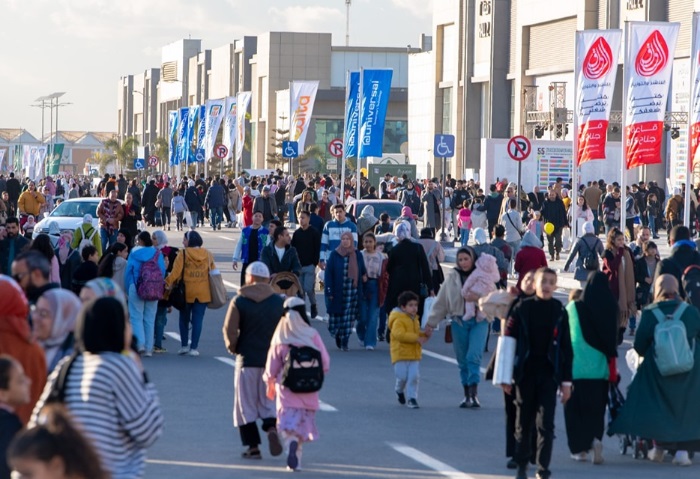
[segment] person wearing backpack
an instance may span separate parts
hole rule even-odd
[[[138,352],[149,358],[153,354],[155,319],[158,300],[163,298],[164,289],[165,263],[162,253],[154,247],[150,233],[143,230],[138,236],[138,248],[134,248],[128,258],[124,283],[128,298],[128,305],[130,320],[137,343]]]
[[[634,342],[634,349],[643,359],[629,387],[626,401],[619,414],[608,430],[608,434],[626,434],[653,439],[656,445],[647,455],[652,461],[663,462],[664,450],[675,450],[674,464],[684,466],[692,465],[687,450],[695,450],[700,442],[700,410],[697,406],[697,399],[700,395],[700,349],[695,347],[700,337],[700,314],[696,308],[689,306],[681,300],[678,280],[670,274],[661,274],[654,282],[654,303],[643,310]],[[669,368],[675,363],[687,371],[669,375]],[[675,350],[677,354],[669,356],[669,350]],[[671,360],[673,356],[684,360],[680,361]]]
[[[305,302],[297,297],[290,297],[284,303],[286,313],[279,322],[272,338],[263,377],[267,384],[267,396],[270,400],[277,398],[277,428],[287,452],[287,467],[295,471],[301,469],[302,444],[315,440],[318,436],[315,419],[316,412],[319,408],[319,391],[322,385],[324,376],[329,370],[330,357],[318,332],[304,321],[305,311]]]
[[[686,226],[681,225],[673,227],[669,234],[672,251],[669,257],[662,260],[657,264],[654,277],[655,281],[661,274],[670,274],[674,276],[679,283],[679,294],[682,299],[686,299],[687,295],[682,281],[685,270],[692,265],[700,265],[700,254],[697,250],[696,245],[691,239],[690,231]]]
[[[586,286],[588,277],[591,271],[598,271],[600,268],[600,262],[599,258],[603,256],[605,248],[599,238],[595,234],[594,222],[588,221],[583,224],[583,230],[584,234],[578,239],[572,250],[564,267],[564,271],[568,271],[575,257],[576,259],[574,274],[574,279],[579,281],[583,290]]]
[[[89,213],[83,216],[83,222],[75,231],[70,245],[71,249],[77,249],[80,254],[84,247],[91,244],[96,248],[99,258],[103,254],[101,237],[98,231],[92,225],[93,218]]]

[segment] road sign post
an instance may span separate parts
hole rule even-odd
[[[288,159],[289,163],[289,174],[291,175],[293,174],[292,169],[292,159],[299,157],[298,146],[298,142],[294,141],[283,141],[282,144],[282,157]]]
[[[434,149],[433,147],[434,156],[442,159],[441,189],[440,193],[442,198],[440,211],[441,217],[441,227],[440,242],[443,243],[447,242],[447,236],[445,232],[445,212],[446,208],[445,187],[447,158],[451,158],[454,157],[455,147],[455,136],[447,134],[436,134],[434,138]]]
[[[532,150],[532,147],[530,141],[527,137],[520,135],[511,138],[507,145],[507,152],[511,159],[518,162],[517,185],[516,184],[517,198],[517,207],[520,212],[521,209],[521,187],[522,161],[528,158]]]

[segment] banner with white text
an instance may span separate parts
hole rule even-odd
[[[360,140],[358,158],[381,157],[383,152],[383,143],[385,120],[388,109],[393,69],[378,69],[374,70],[362,70],[362,90],[360,124]]]
[[[168,139],[169,151],[169,166],[176,166],[176,151],[177,149],[176,134],[178,130],[178,122],[179,118],[178,111],[169,111],[168,116],[168,129],[169,135]]]
[[[345,117],[345,144],[343,148],[344,158],[357,157],[357,143],[359,127],[360,105],[360,101],[359,97],[360,91],[360,72],[349,72],[346,87]]]
[[[606,159],[605,150],[607,139],[607,133],[617,70],[622,34],[622,30],[588,30],[576,32],[576,58],[575,71],[577,102],[574,118],[574,131],[578,133],[577,152],[577,166],[588,161]]]
[[[629,22],[626,42],[625,73],[624,92],[626,96],[625,129],[626,167],[629,169],[643,165],[657,164],[662,162],[661,153],[662,138],[664,130],[664,119],[670,84],[676,45],[680,24],[661,22]]]

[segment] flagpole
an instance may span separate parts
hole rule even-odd
[[[348,102],[349,98],[349,81],[350,71],[346,69],[345,88],[345,104],[344,113],[343,144],[341,159],[341,166],[339,178],[340,180],[340,196],[339,203],[344,203],[344,194],[345,184],[344,180],[346,163],[347,141],[347,130],[349,126]]]
[[[630,50],[630,29],[629,22],[625,21],[625,58],[623,70],[623,94],[622,103],[621,128],[622,134],[620,168],[621,175],[620,184],[620,228],[624,236],[626,225],[626,181],[627,161],[626,157],[627,151],[627,142],[626,119],[628,112],[628,85],[630,80],[630,76],[629,72],[632,65],[628,54]]]
[[[359,94],[359,114],[358,123],[357,150],[356,173],[355,200],[361,199],[361,174],[360,172],[362,155],[361,155],[363,138],[361,133],[363,105],[364,97],[363,85],[364,79],[364,67],[360,67]]]
[[[292,81],[288,81],[289,101],[289,123],[288,127],[289,131],[289,140],[294,141],[292,132],[293,122],[293,116],[292,105],[293,101],[292,96]],[[289,169],[289,175],[293,175],[292,166],[292,159],[290,156],[288,165]],[[284,151],[282,156],[284,157]]]
[[[695,107],[696,98],[694,97],[696,88],[695,84],[697,77],[697,68],[698,42],[697,33],[699,17],[699,13],[694,11],[692,21],[691,59],[696,60],[691,62],[691,69],[689,87],[690,87],[687,131],[687,142],[688,146],[687,151],[686,178],[685,203],[683,222],[690,229],[690,214],[691,196],[693,163],[694,161],[692,143],[693,141],[692,126],[696,116]]]
[[[571,203],[571,221],[572,243],[578,238],[578,223],[576,215],[577,207],[578,193],[579,141],[579,126],[578,116],[580,111],[579,106],[579,78],[581,66],[580,49],[580,44],[583,40],[583,32],[577,31],[575,44],[575,74],[574,103],[573,126],[573,164],[571,180],[571,190],[570,195],[573,196]]]

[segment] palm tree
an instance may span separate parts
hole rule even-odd
[[[93,154],[90,163],[94,163],[98,165],[98,168],[100,175],[104,175],[106,172],[107,166],[115,160],[115,156],[111,154],[103,152],[97,152]]]
[[[150,153],[158,157],[161,164],[168,164],[169,150],[169,144],[167,139],[163,137],[159,137],[154,140],[155,151]]]
[[[307,160],[315,160],[318,166],[320,163],[319,159],[323,157],[324,153],[324,149],[317,145],[310,145],[305,148],[303,153],[293,160],[293,167],[300,171],[302,166],[301,163]],[[315,170],[316,168],[312,168]]]
[[[135,158],[136,149],[139,144],[137,137],[126,137],[120,145],[119,139],[113,138],[104,143],[105,148],[112,151],[112,153],[117,162],[117,166],[122,172],[129,164],[129,162]]]

